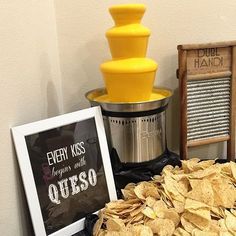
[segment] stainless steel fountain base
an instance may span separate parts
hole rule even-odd
[[[156,92],[160,91],[165,92],[165,98],[158,100],[133,103],[117,103],[96,101],[96,99],[106,93],[106,89],[98,89],[90,91],[86,94],[86,97],[90,102],[92,106],[100,105],[102,109],[105,127],[109,148],[115,148],[121,161],[125,163],[132,162],[132,163],[149,161],[161,155],[166,150],[165,119],[165,110],[168,104],[169,99],[173,93],[169,89],[159,88],[154,88],[152,92]]]
[[[104,123],[108,140],[109,146],[110,148],[114,147],[116,150],[122,162],[141,162],[148,161],[154,158],[160,156],[164,152],[166,147],[165,138],[165,113],[164,111],[161,113],[148,116],[136,117],[129,118],[115,117],[104,116]]]

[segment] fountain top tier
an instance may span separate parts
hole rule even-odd
[[[116,5],[109,8],[109,11],[116,25],[117,26],[129,24],[133,24],[135,23],[140,24],[142,18],[145,12],[146,8],[147,7],[143,4],[124,4],[122,5]]]
[[[149,36],[151,31],[140,23],[146,9],[145,5],[141,4],[126,4],[124,5],[120,5],[112,6],[109,10],[112,17],[115,23],[115,26],[109,29],[106,33],[112,57],[112,60],[109,60],[103,63],[100,68],[102,72],[107,93],[106,98],[106,102],[125,103],[143,102],[152,100],[153,98],[160,99],[164,97],[161,94],[157,95],[153,91],[153,87],[157,68],[157,64],[153,59],[146,58],[146,54]],[[101,97],[98,101],[102,102]]]

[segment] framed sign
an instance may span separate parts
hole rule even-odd
[[[32,123],[12,128],[13,137],[20,167],[34,229],[36,236],[57,236],[61,235],[66,236],[72,235],[83,229],[84,219],[87,214],[96,212],[100,209],[104,207],[105,203],[117,199],[106,139],[100,107],[91,108]]]

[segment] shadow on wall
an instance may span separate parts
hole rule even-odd
[[[58,98],[56,89],[54,83],[52,81],[48,81],[47,86],[47,115],[48,117],[52,117],[58,115],[59,115],[60,112],[58,106],[59,101]]]
[[[93,87],[96,83],[98,87],[101,83],[103,87],[103,81],[102,74],[100,70],[100,66],[103,62],[107,60],[111,60],[112,58],[110,54],[110,50],[107,42],[106,41],[105,36],[104,39],[99,41],[100,40],[95,40],[91,41],[86,44],[86,48],[88,53],[88,55],[83,62],[83,67],[87,77],[86,85],[91,89],[91,78],[94,83],[92,83]]]
[[[71,102],[73,105],[70,109],[71,110],[81,109],[90,106],[88,102],[85,97],[85,93],[93,89],[99,88],[104,86],[102,75],[100,71],[100,64],[109,59],[110,57],[107,52],[109,51],[108,47],[105,40],[95,40],[87,42],[85,46],[79,49],[77,54],[78,60],[78,64],[80,60],[82,65],[78,65],[75,75],[72,77],[78,77],[78,84],[76,94],[69,94]],[[80,55],[88,55],[81,61]],[[75,103],[73,100],[76,96],[77,100]],[[79,78],[80,75],[83,75],[83,77]],[[84,71],[82,74],[80,70]]]
[[[60,111],[59,110],[59,103],[60,101],[58,97],[57,90],[55,83],[60,83],[60,78],[54,78],[54,82],[53,79],[54,76],[51,71],[51,66],[48,59],[48,55],[45,53],[40,56],[40,60],[41,84],[42,104],[43,111],[45,112],[46,117],[52,117],[58,115],[59,115]]]
[[[166,129],[167,141],[167,145],[169,149],[175,152],[178,152],[179,148],[179,95],[178,80],[176,77],[176,70],[178,66],[177,63],[177,54],[173,54],[165,57],[162,60],[162,64],[160,64],[160,69],[162,69],[161,74],[159,72],[157,75],[157,86],[164,87],[172,89],[173,94],[170,100],[166,113]],[[164,78],[160,78],[163,77],[164,75]]]
[[[173,95],[169,104],[167,111],[167,119],[166,123],[167,133],[167,138],[168,142],[167,142],[169,149],[174,151],[177,152],[179,151],[179,127],[179,122],[180,124],[179,117],[179,89],[177,88],[173,90]]]
[[[106,55],[106,51],[107,49],[105,44],[105,40],[93,40],[88,42],[82,47],[78,48],[76,53],[74,57],[73,57],[76,62],[72,62],[72,68],[69,72],[69,78],[63,78],[63,83],[69,82],[71,84],[67,86],[65,83],[63,86],[63,90],[65,93],[66,106],[65,109],[68,113],[69,112],[85,108],[90,106],[88,102],[85,97],[85,93],[93,89],[104,86],[102,76],[100,72],[100,64],[105,60],[103,55]],[[67,91],[72,86],[74,86],[73,91]],[[87,55],[82,58],[81,59],[81,55]],[[65,88],[69,88],[66,90],[65,92]]]

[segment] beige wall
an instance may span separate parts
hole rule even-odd
[[[23,236],[32,235],[29,221],[29,217],[17,163],[10,135],[10,127],[66,112],[77,110],[89,106],[83,94],[88,90],[103,86],[103,82],[99,69],[99,64],[110,57],[107,42],[104,35],[106,30],[114,24],[106,9],[113,4],[141,1],[109,0],[105,1],[91,0],[87,1],[77,0],[60,0],[50,1],[42,0],[38,1],[34,0],[2,0],[0,4],[0,68],[1,94],[0,105],[1,111],[0,122],[1,126],[0,139],[1,156],[0,175],[1,188],[0,201],[0,235],[8,236],[17,235]],[[236,27],[236,0],[221,1],[205,0],[192,1],[188,0],[161,0],[157,1],[151,0],[142,1],[147,5],[147,11],[142,22],[152,30],[148,52],[148,56],[156,60],[159,64],[159,69],[156,80],[156,85],[169,87],[176,91],[169,108],[167,120],[168,128],[168,142],[170,149],[178,150],[178,82],[175,77],[175,71],[177,67],[177,55],[176,44],[216,41],[236,39],[235,31]],[[193,150],[191,155],[198,155],[206,157],[214,156],[222,152],[222,145],[211,145],[211,147]]]
[[[28,212],[17,161],[13,147],[10,132],[11,127],[55,115],[59,114],[62,109],[59,100],[61,99],[60,80],[56,28],[56,24],[54,14],[54,6],[52,1],[39,0],[41,1],[13,0],[8,1],[3,0],[0,4],[0,79],[1,83],[0,92],[0,125],[1,129],[0,136],[0,184],[1,188],[0,193],[0,235],[5,236],[11,236],[16,235],[22,236],[33,235],[30,228]]]

